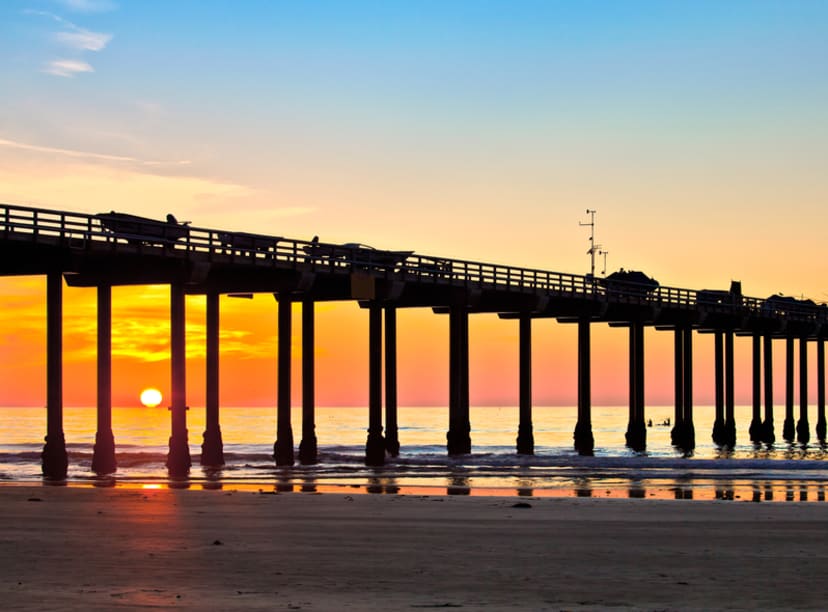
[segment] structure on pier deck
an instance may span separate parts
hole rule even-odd
[[[42,469],[48,478],[64,479],[68,465],[62,423],[62,324],[61,299],[62,285],[98,287],[98,422],[93,469],[102,474],[115,470],[115,445],[111,428],[110,291],[114,285],[167,284],[171,287],[171,337],[172,399],[168,468],[171,475],[187,475],[191,465],[186,424],[184,306],[186,293],[207,296],[207,415],[201,459],[206,466],[223,464],[218,396],[219,294],[271,293],[276,297],[278,312],[277,430],[273,456],[280,466],[295,462],[290,416],[290,364],[291,304],[301,302],[303,323],[303,404],[299,461],[312,464],[317,458],[314,418],[314,304],[319,301],[352,300],[367,308],[369,321],[369,422],[365,462],[376,465],[399,452],[396,407],[396,309],[426,307],[449,316],[450,376],[447,451],[452,454],[471,453],[471,429],[469,419],[469,314],[488,312],[519,321],[520,375],[517,453],[534,453],[531,389],[531,321],[540,317],[578,324],[578,418],[574,432],[574,445],[581,454],[593,453],[590,389],[590,327],[596,321],[629,328],[630,379],[628,445],[637,451],[646,448],[644,405],[644,327],[675,332],[675,416],[671,438],[675,445],[690,452],[695,444],[692,398],[692,331],[715,334],[716,408],[713,436],[719,446],[735,445],[733,358],[733,335],[750,335],[753,340],[753,414],[749,430],[752,441],[773,443],[772,344],[775,338],[786,342],[786,414],[783,437],[805,443],[810,439],[807,415],[807,342],[816,342],[818,363],[817,438],[825,440],[824,342],[828,327],[828,307],[808,301],[774,296],[763,299],[743,296],[737,284],[726,290],[695,290],[661,286],[649,279],[638,283],[634,277],[600,280],[593,277],[421,255],[412,251],[383,251],[354,243],[334,244],[204,228],[112,212],[93,215],[0,204],[0,275],[42,274],[47,276],[47,434]],[[800,416],[794,424],[794,345],[800,345]],[[764,419],[761,413],[761,381],[764,368]],[[383,426],[383,368],[385,379],[385,421]]]

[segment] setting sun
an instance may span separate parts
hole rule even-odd
[[[143,406],[148,407],[157,407],[162,401],[163,397],[160,391],[154,388],[147,388],[142,391],[140,395],[140,400]]]

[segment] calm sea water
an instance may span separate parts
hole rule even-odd
[[[193,467],[190,479],[173,485],[211,488],[235,486],[308,491],[342,488],[372,492],[438,491],[461,494],[502,493],[524,495],[661,497],[823,501],[828,483],[828,452],[817,443],[807,446],[779,443],[770,448],[751,444],[747,432],[751,409],[737,406],[738,446],[733,452],[723,453],[710,440],[714,411],[712,407],[694,407],[697,447],[692,456],[683,456],[670,445],[670,427],[660,424],[673,415],[672,407],[647,407],[647,415],[655,425],[648,429],[648,451],[637,454],[623,446],[628,417],[626,407],[593,407],[594,457],[579,457],[572,447],[572,434],[577,416],[575,407],[534,407],[535,456],[517,456],[514,450],[519,410],[515,407],[480,407],[471,409],[472,455],[448,458],[444,444],[449,414],[445,408],[399,408],[401,454],[379,469],[363,466],[368,414],[367,408],[318,408],[316,417],[319,465],[277,469],[271,456],[275,437],[275,408],[225,408],[220,415],[227,465],[219,472],[204,471],[198,463],[204,425],[204,410],[193,408],[187,414]],[[114,408],[113,423],[119,469],[113,477],[98,480],[91,471],[95,426],[95,408],[64,408],[64,427],[70,464],[68,482],[107,485],[169,483],[165,466],[169,432],[169,412],[162,408]],[[41,481],[40,456],[46,424],[45,408],[1,408],[0,413],[0,480],[9,483]],[[301,436],[301,409],[293,409],[293,428],[297,447]],[[781,438],[783,411],[777,408],[776,436]],[[816,414],[810,416],[812,429]]]

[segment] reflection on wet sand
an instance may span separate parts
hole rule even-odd
[[[450,482],[446,489],[446,493],[449,495],[469,495],[471,491],[470,482],[468,477],[465,473],[460,475],[451,477]]]
[[[673,489],[674,493],[674,499],[679,500],[683,499],[692,500],[694,497],[693,493],[693,489],[688,487],[676,487]]]
[[[703,500],[733,501],[809,503],[826,501],[826,483],[803,480],[756,480],[748,478],[721,481],[707,478],[656,479],[588,478],[563,479],[558,486],[539,486],[528,478],[516,479],[517,486],[491,482],[484,477],[472,479],[466,471],[447,477],[444,487],[434,484],[422,484],[414,477],[407,478],[399,473],[375,474],[363,478],[322,477],[302,471],[280,470],[271,484],[273,493],[359,493],[397,495],[444,495],[541,498],[546,497],[568,497],[620,499]],[[151,488],[264,491],[262,482],[236,481],[225,477],[219,472],[213,472],[202,478],[181,478],[152,481],[144,480],[121,479],[111,476],[90,479],[84,482],[62,481],[43,481],[50,486],[113,488]]]

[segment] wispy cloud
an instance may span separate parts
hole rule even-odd
[[[81,59],[82,54],[89,52],[101,52],[113,38],[113,34],[92,31],[81,27],[59,15],[47,11],[33,10],[26,10],[25,13],[45,18],[62,25],[63,31],[54,33],[53,38],[60,45],[78,56],[70,59],[54,59],[45,65],[43,72],[57,76],[66,77],[72,77],[81,73],[94,72],[94,68],[88,62]]]
[[[71,11],[88,13],[105,12],[115,10],[118,6],[110,0],[57,0],[58,4]]]
[[[46,73],[63,77],[74,77],[76,74],[90,72],[94,72],[93,67],[86,62],[78,60],[62,59],[50,61],[42,70]]]
[[[54,154],[71,157],[82,158],[114,162],[123,162],[148,166],[183,166],[191,164],[189,160],[168,161],[158,160],[148,160],[132,157],[85,151],[37,145],[9,140],[0,138],[0,146],[36,152]]]
[[[110,34],[94,32],[79,28],[70,32],[60,32],[55,35],[56,40],[65,45],[78,50],[85,51],[102,51],[113,37]]]

